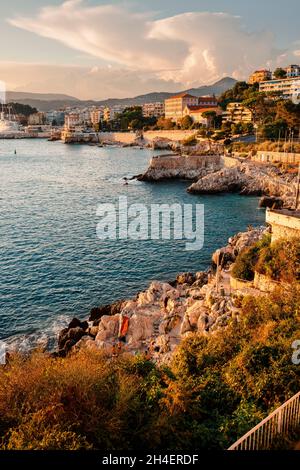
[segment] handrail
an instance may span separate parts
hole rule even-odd
[[[300,424],[300,391],[279,407],[233,444],[229,448],[228,450],[264,450],[269,449],[274,439],[280,435],[287,435],[289,431],[296,427]]]

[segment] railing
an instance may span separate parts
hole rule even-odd
[[[300,392],[299,392],[291,398],[273,412],[232,445],[228,450],[265,450],[270,449],[271,445],[275,438],[284,435],[286,435],[300,424]]]

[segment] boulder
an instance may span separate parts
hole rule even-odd
[[[86,330],[88,327],[89,326],[87,321],[85,321],[81,322],[79,319],[75,318],[73,318],[69,324],[68,327],[68,329],[70,329],[78,327],[84,329],[82,330]]]
[[[89,319],[89,321],[96,321],[100,319],[103,315],[110,315],[111,313],[111,305],[110,304],[106,305],[97,307],[93,307],[90,312]]]
[[[195,274],[188,272],[184,273],[182,273],[177,276],[176,279],[177,283],[180,284],[186,284],[191,285],[196,281],[196,277]]]
[[[87,333],[80,327],[77,327],[73,328],[66,328],[62,330],[59,336],[58,340],[58,344],[59,350],[65,349],[67,353],[68,352],[70,348],[80,340]]]

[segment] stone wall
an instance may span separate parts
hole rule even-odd
[[[272,242],[273,242],[281,238],[285,238],[300,237],[300,213],[286,210],[267,210],[266,215],[266,222],[270,224],[272,228]]]
[[[277,282],[262,274],[255,272],[254,285],[254,287],[258,289],[263,292],[267,292],[268,293],[274,291],[278,286],[282,285],[281,283]]]
[[[273,152],[271,152],[273,151],[257,151],[257,154],[251,158],[254,161],[264,163],[273,163],[277,162],[286,163],[296,163],[296,164],[300,162],[300,154],[296,153]]]
[[[166,139],[176,142],[184,140],[189,137],[195,135],[195,130],[171,130],[169,131],[147,131],[143,133],[144,140],[146,143],[150,143],[157,138]],[[119,142],[126,144],[130,144],[134,142],[137,138],[137,134],[134,132],[99,132],[99,140],[103,142],[104,141]]]
[[[165,155],[155,156],[151,159],[150,166],[151,168],[160,170],[165,169],[185,169],[192,170],[203,169],[207,168],[218,169],[221,164],[221,160],[220,156],[216,155],[210,155],[204,156],[192,155],[180,156],[171,154],[169,155]]]
[[[225,155],[221,157],[221,161],[224,167],[227,168],[231,168],[239,166],[242,160],[238,158],[230,156]]]
[[[235,277],[230,276],[230,286],[232,290],[241,290],[245,288],[253,287],[253,283],[251,281],[247,281],[234,278]]]

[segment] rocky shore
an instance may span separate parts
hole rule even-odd
[[[274,197],[280,199],[285,207],[293,207],[296,191],[296,177],[282,172],[277,168],[271,165],[266,166],[258,165],[252,162],[244,162],[232,168],[224,168],[200,179],[188,188],[188,192],[200,194],[212,194],[224,192],[237,192],[244,195],[253,195],[260,196],[264,195]]]
[[[268,202],[272,205],[274,201],[278,207],[293,208],[295,200],[297,178],[295,174],[290,174],[283,171],[271,164],[260,164],[247,160],[244,161],[230,157],[222,156],[218,153],[214,154],[203,154],[201,151],[200,154],[180,155],[164,155],[152,158],[149,166],[145,173],[137,178],[142,181],[159,181],[172,178],[180,178],[194,181],[186,190],[191,193],[202,194],[213,194],[229,192],[236,192],[243,195],[265,196],[275,199]],[[267,204],[266,198],[263,204]]]
[[[268,229],[260,227],[237,235],[229,239],[227,246],[214,253],[212,259],[212,267],[205,272],[187,273],[179,274],[173,282],[152,282],[146,291],[138,293],[134,298],[127,300],[121,300],[112,304],[93,308],[90,313],[88,320],[83,322],[75,318],[71,322],[59,335],[57,355],[64,356],[74,349],[83,348],[100,349],[105,351],[113,356],[125,351],[134,354],[138,352],[144,353],[157,363],[167,363],[170,359],[179,342],[187,335],[197,332],[209,335],[220,329],[225,328],[231,322],[239,322],[239,295],[232,294],[228,283],[229,279],[228,269],[240,251],[259,240]],[[215,272],[216,264],[220,265],[221,271]]]

